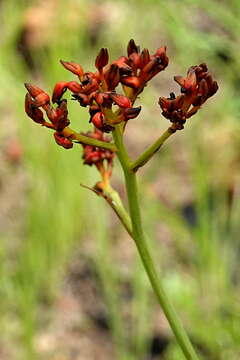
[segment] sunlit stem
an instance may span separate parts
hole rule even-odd
[[[130,215],[132,226],[132,236],[136,245],[143,264],[153,289],[169,323],[178,343],[182,350],[187,360],[198,360],[198,357],[189,339],[187,334],[170,301],[166,294],[162,284],[162,280],[157,271],[145,237],[143,229],[139,204],[136,174],[130,167],[131,163],[127,152],[123,143],[122,128],[120,124],[113,130],[113,137],[118,149],[117,155],[121,164],[124,173],[127,192],[128,202]]]
[[[135,172],[141,167],[147,163],[160,148],[161,148],[164,143],[174,132],[172,129],[173,128],[169,128],[145,151],[138,157],[138,159],[131,164],[130,169],[134,171]]]
[[[75,140],[82,144],[89,145],[102,148],[105,149],[112,150],[110,151],[116,152],[117,151],[117,147],[113,144],[108,142],[102,141],[83,135],[76,132],[69,127],[65,127],[62,132],[63,136],[71,140]]]

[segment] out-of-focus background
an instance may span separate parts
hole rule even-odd
[[[183,356],[155,299],[132,242],[112,212],[100,198],[80,187],[80,182],[92,186],[99,179],[95,169],[82,165],[80,146],[67,151],[56,145],[49,131],[32,122],[23,112],[24,82],[31,82],[50,91],[57,81],[75,79],[59,63],[59,59],[78,62],[87,70],[93,70],[96,54],[102,46],[110,49],[111,59],[126,54],[126,44],[133,37],[137,44],[154,51],[160,46],[167,44],[170,63],[166,70],[158,75],[140,96],[143,109],[139,118],[130,122],[125,140],[134,158],[161,134],[168,124],[159,111],[158,98],[179,90],[173,79],[173,75],[184,75],[190,66],[206,62],[220,87],[217,95],[210,99],[200,112],[188,122],[185,129],[172,136],[162,149],[140,173],[140,189],[145,227],[167,290],[194,344],[204,360],[240,359],[240,277],[239,273],[240,187],[239,183],[240,137],[240,40],[240,2],[236,0],[167,0],[70,1],[52,0],[31,1],[23,0],[0,0],[0,7],[0,195],[0,360],[95,360],[141,360],[161,359],[168,360],[182,360]],[[70,118],[75,130],[88,130],[88,114],[74,102],[69,102]],[[113,184],[124,197],[121,173],[116,161]]]

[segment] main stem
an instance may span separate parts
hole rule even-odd
[[[178,343],[182,350],[187,360],[198,360],[198,357],[182,325],[182,324],[164,290],[160,276],[159,276],[155,266],[146,241],[142,226],[137,187],[136,174],[130,168],[131,162],[122,140],[122,130],[120,126],[117,126],[113,132],[115,143],[118,149],[117,154],[124,172],[126,186],[129,206],[129,210],[132,223],[132,236],[135,242],[147,274],[151,283],[153,289],[155,293],[176,338]]]

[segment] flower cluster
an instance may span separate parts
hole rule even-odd
[[[55,130],[54,137],[57,144],[64,147],[64,148],[69,149],[73,147],[73,143],[69,138],[64,136],[62,132],[70,123],[68,119],[68,115],[67,104],[66,100],[61,100],[55,110],[50,104],[50,99],[49,95],[42,90],[36,86],[26,83],[25,86],[27,88],[28,92],[25,97],[25,110],[27,114],[33,121],[42,125]],[[50,122],[45,121],[43,112],[40,107],[45,110],[45,112]]]
[[[216,81],[213,81],[212,77],[208,71],[207,65],[203,63],[198,66],[194,66],[190,67],[185,78],[181,76],[175,76],[174,79],[181,87],[181,94],[176,97],[174,93],[170,93],[170,97],[168,98],[160,97],[159,104],[162,110],[162,115],[171,121],[174,125],[170,128],[174,131],[179,130],[184,128],[184,124],[187,118],[189,118],[194,115],[205,101],[216,93],[218,89],[218,85]]]
[[[95,164],[98,168],[98,164],[104,165],[105,160],[107,162],[107,166],[110,167],[112,166],[112,162],[114,157],[114,153],[112,151],[98,147],[95,146],[82,144],[83,148],[83,154],[84,164],[91,165]],[[108,142],[111,140],[103,136],[105,135],[98,129],[94,129],[96,130],[87,132],[85,135],[94,139],[100,140],[103,141]]]
[[[25,84],[28,92],[25,98],[25,110],[27,114],[34,122],[53,130],[56,143],[66,149],[73,148],[73,141],[83,144],[83,155],[84,163],[90,165],[94,164],[102,174],[106,173],[108,178],[112,168],[113,152],[116,146],[104,137],[104,133],[112,132],[118,124],[122,124],[123,131],[129,119],[137,118],[141,110],[141,106],[134,108],[134,102],[149,81],[157,74],[166,68],[169,60],[166,54],[166,47],[159,47],[152,56],[147,49],[140,50],[133,40],[130,40],[127,49],[127,55],[119,57],[116,61],[109,62],[109,56],[107,48],[102,48],[95,59],[96,72],[85,72],[80,64],[74,62],[60,61],[63,66],[77,77],[77,81],[62,81],[57,83],[53,90],[52,98],[44,91],[38,87],[30,84]],[[216,93],[218,86],[209,73],[205,63],[198,66],[191,66],[186,77],[174,76],[175,81],[181,86],[181,94],[176,97],[174,93],[170,93],[170,98],[160,97],[159,102],[163,116],[170,120],[172,124],[167,133],[172,133],[183,128],[187,118],[193,116],[207,99]],[[93,131],[86,134],[80,134],[69,128],[70,122],[68,118],[67,100],[62,97],[67,90],[71,92],[73,100],[78,101],[81,107],[87,107],[89,114],[89,121],[93,126]],[[123,91],[119,93],[119,84]],[[45,113],[48,120],[44,119]]]

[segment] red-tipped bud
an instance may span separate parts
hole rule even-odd
[[[91,121],[97,129],[102,130],[103,130],[104,124],[104,114],[102,112],[99,112],[95,113],[91,119]]]
[[[114,93],[111,93],[110,96],[111,98],[114,102],[116,104],[120,107],[123,108],[130,108],[132,106],[131,102],[129,98],[123,95]]]
[[[140,56],[141,60],[141,68],[142,68],[147,65],[150,61],[150,55],[148,49],[144,48],[146,49],[143,49]]]
[[[117,86],[119,84],[120,78],[119,68],[116,64],[112,64],[109,69],[107,73],[105,75],[105,79],[107,83],[108,87],[108,90],[114,90]]]
[[[78,83],[74,81],[69,82],[67,84],[67,88],[74,93],[78,93],[81,92],[82,88],[82,86]]]
[[[166,111],[170,110],[172,102],[172,100],[162,97],[160,97],[159,100],[159,104],[162,110]]]
[[[134,72],[136,72],[137,69],[141,67],[141,57],[139,53],[134,53],[136,52],[132,53],[129,57],[129,62]]]
[[[24,84],[26,88],[31,96],[31,97],[35,99],[37,96],[43,93],[46,93],[43,90],[36,86],[29,83],[26,83]]]
[[[83,69],[80,64],[72,62],[69,62],[61,60],[60,59],[60,63],[68,70],[76,75],[79,75],[77,76],[82,77],[84,73],[83,70]]]
[[[126,75],[131,75],[132,73],[132,69],[129,65],[128,62],[128,58],[123,56],[122,56],[117,60],[112,63],[115,64],[118,66],[119,70],[121,76]]]
[[[141,110],[141,106],[134,108],[128,108],[124,110],[124,115],[126,119],[127,120],[136,118],[139,114]]]
[[[121,83],[125,85],[134,89],[138,89],[141,85],[141,82],[138,77],[134,76],[128,76],[126,77],[122,77],[121,79]]]
[[[35,103],[32,99],[29,93],[27,93],[25,97],[25,111],[26,113],[34,122],[42,124],[44,123],[44,119],[42,111],[36,107]]]
[[[59,101],[64,93],[66,92],[68,85],[68,83],[63,81],[57,83],[56,84],[53,91],[52,98],[52,102],[55,103]]]
[[[90,103],[90,101],[89,96],[81,93],[77,94],[74,94],[72,95],[73,99],[78,101],[79,102],[81,106],[85,107],[89,105]]]
[[[196,88],[197,84],[197,80],[196,75],[194,71],[190,71],[192,72],[189,72],[186,78],[184,78],[181,76],[174,76],[174,80],[179,84],[184,91],[194,91]]]
[[[57,144],[65,148],[65,149],[69,149],[73,147],[73,144],[71,140],[67,138],[66,138],[61,134],[59,132],[55,132],[54,135],[55,140]]]
[[[36,96],[35,101],[35,106],[37,107],[41,107],[45,105],[50,103],[50,99],[49,95],[43,92],[43,93],[40,94]]]
[[[140,49],[139,50],[139,45],[138,47],[133,39],[131,39],[128,44],[127,49],[128,56],[129,56],[133,53],[139,53]]]
[[[161,56],[166,55],[166,50],[167,50],[166,46],[161,46],[163,47],[158,48],[155,53],[154,56],[157,57],[163,57]]]
[[[208,87],[207,83],[205,79],[202,79],[199,84],[198,93],[197,91],[197,95],[198,99],[200,96],[201,100],[201,103],[204,103],[208,97]]]
[[[25,86],[31,96],[31,97],[35,99],[35,101],[34,103],[36,107],[44,106],[50,102],[50,99],[47,93],[46,94],[43,90],[36,86],[29,83],[25,83]]]
[[[215,81],[214,80],[210,89],[209,87],[208,97],[210,97],[214,95],[217,91],[219,87],[218,86],[217,82]]]
[[[103,67],[107,65],[108,63],[109,58],[108,51],[106,48],[102,48],[96,58],[95,63],[96,68],[100,71]]]

